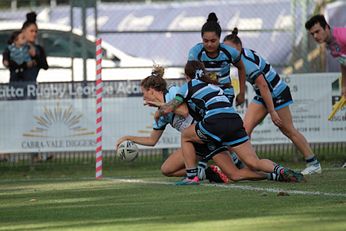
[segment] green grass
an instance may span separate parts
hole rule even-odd
[[[0,169],[0,230],[127,230],[196,230],[200,231],[211,230],[345,230],[346,224],[346,169],[333,169],[325,170],[322,175],[309,176],[306,183],[294,184],[264,181],[254,182],[240,182],[235,184],[214,186],[207,183],[199,186],[175,186],[174,182],[180,179],[174,178],[167,178],[160,175],[158,163],[142,164],[132,163],[115,166],[108,166],[104,173],[106,178],[99,180],[94,180],[94,169],[89,166],[53,166],[47,167],[43,164],[34,168],[26,168]],[[288,192],[289,196],[278,196],[278,191]],[[138,181],[123,182],[119,179],[138,179]],[[317,192],[321,195],[311,195]],[[303,167],[299,165],[294,167]]]

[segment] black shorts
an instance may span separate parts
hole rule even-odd
[[[275,110],[278,110],[289,105],[293,103],[293,100],[290,91],[289,87],[286,87],[278,96],[271,98],[273,99],[274,107]],[[265,103],[262,97],[258,95],[255,95],[253,99],[254,103],[261,104],[265,106],[266,107]]]
[[[249,138],[243,126],[243,122],[240,116],[236,113],[224,113],[211,116],[197,123],[195,129],[196,133],[201,140],[206,143],[211,142],[218,143],[222,146],[229,146],[233,147],[241,144],[247,141]]]
[[[221,152],[226,151],[228,150],[227,146],[224,146],[219,143],[211,142],[202,144],[197,143],[193,143],[196,152],[196,156],[197,155],[208,161],[208,160],[212,159],[215,155]]]

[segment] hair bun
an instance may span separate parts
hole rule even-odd
[[[30,12],[26,14],[27,21],[30,22],[34,22],[35,24],[37,15],[35,12]]]
[[[153,67],[151,75],[156,77],[163,78],[164,72],[164,67],[155,64]]]
[[[218,19],[215,13],[213,12],[211,12],[208,16],[207,22],[213,21],[218,22]]]
[[[236,27],[235,26],[232,32],[232,34],[237,35],[238,33],[238,28]]]

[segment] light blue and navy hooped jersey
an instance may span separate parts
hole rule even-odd
[[[244,48],[242,50],[242,60],[244,64],[246,72],[246,78],[248,82],[252,84],[256,93],[256,94],[260,96],[260,92],[258,88],[255,83],[255,79],[256,80],[260,74],[263,74],[273,97],[277,96],[288,86],[280,77],[272,66],[262,57],[256,52],[250,49]]]
[[[168,113],[167,115],[163,116],[160,117],[157,123],[155,122],[157,121],[153,121],[153,129],[156,130],[164,130],[167,124],[169,124],[175,129],[180,132],[181,132],[192,124],[194,123],[194,119],[190,115],[187,117],[180,116],[173,113]],[[165,93],[164,99],[166,103],[167,102],[168,102],[175,98],[176,95],[179,89],[179,87],[175,86],[171,86]]]
[[[203,119],[207,118],[214,115],[224,113],[236,113],[232,105],[228,99],[224,94],[223,90],[219,87],[211,84],[206,83],[198,79],[192,79],[192,80],[182,85],[179,90],[175,98],[177,100],[181,102],[189,102],[189,108],[192,109],[190,103],[195,104],[198,109],[203,110],[204,115],[201,115]],[[195,113],[200,113],[199,111]],[[194,118],[197,120],[199,118]]]
[[[230,72],[231,64],[239,62],[241,57],[239,52],[234,48],[220,43],[218,56],[216,58],[212,58],[208,56],[204,48],[203,43],[199,43],[189,50],[188,60],[197,60],[203,62],[207,71],[211,73],[216,73],[218,80],[220,84],[224,84],[231,83]]]

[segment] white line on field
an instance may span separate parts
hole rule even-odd
[[[225,184],[203,184],[203,183],[199,186],[212,187],[226,188],[233,189],[238,189],[252,191],[256,191],[269,192],[274,193],[285,192],[289,194],[306,195],[324,196],[339,197],[346,197],[346,193],[333,193],[314,191],[289,190],[273,188],[256,187],[247,185]],[[141,179],[123,179],[105,178],[111,180],[118,183],[124,183],[145,184],[149,184],[170,185],[175,185],[175,183],[174,182],[164,181],[149,181]],[[190,186],[176,186],[179,187],[192,187]]]

